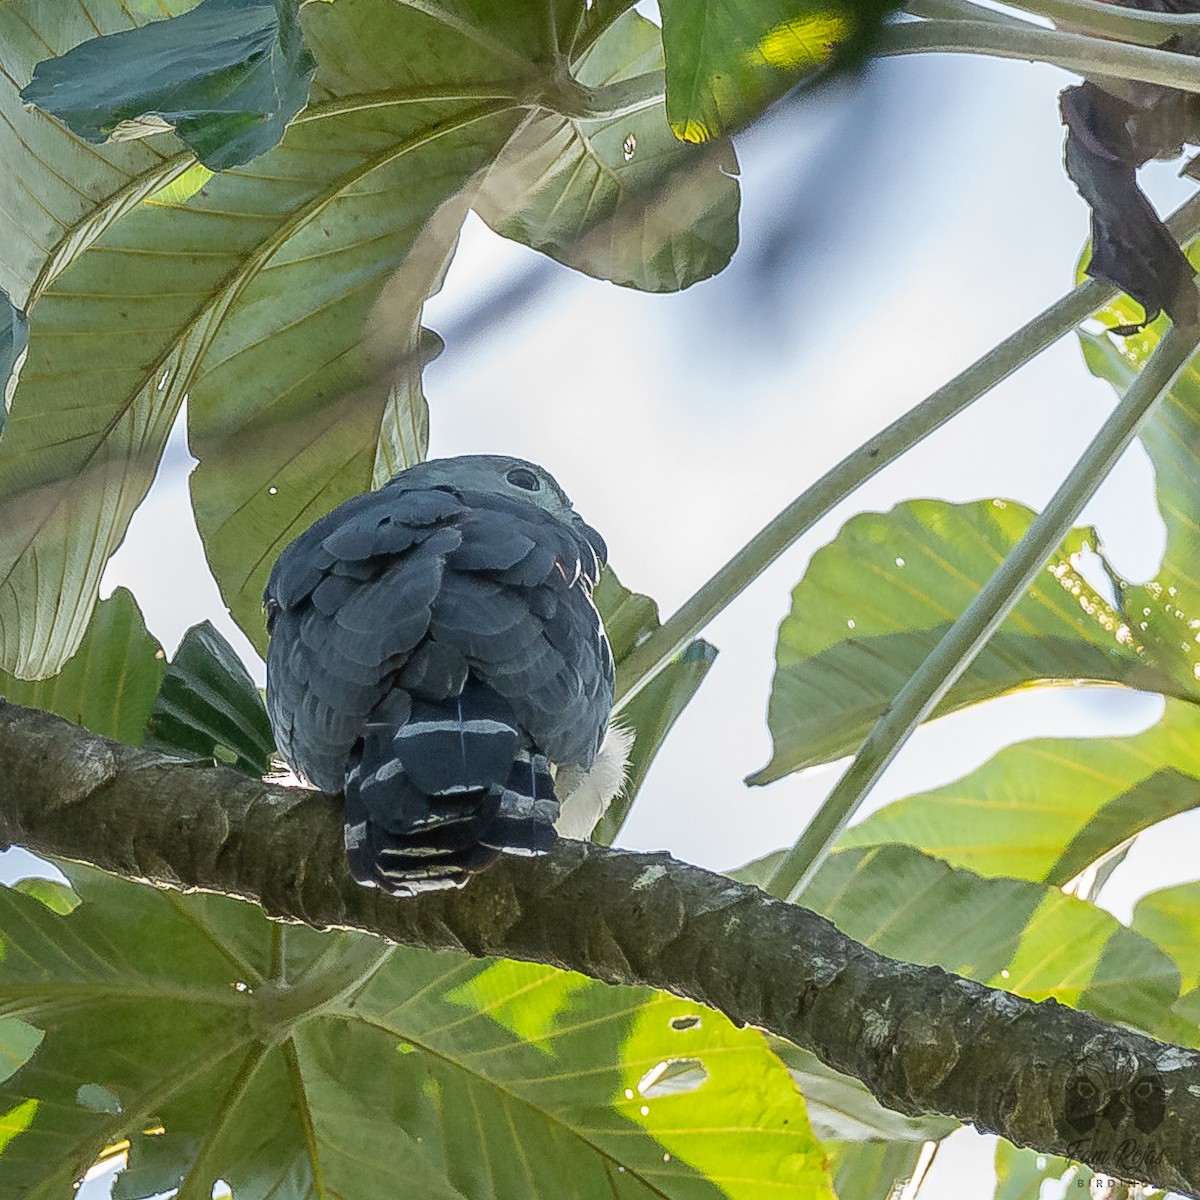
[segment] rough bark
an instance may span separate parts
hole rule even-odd
[[[948,1114],[1038,1150],[1080,1159],[1099,1171],[1185,1193],[1200,1193],[1200,1054],[1116,1027],[1052,1001],[1037,1004],[932,968],[892,961],[844,936],[826,919],[724,877],[654,854],[630,853],[567,840],[541,859],[507,859],[462,890],[402,900],[354,884],[344,862],[340,803],[322,793],[265,784],[229,769],[185,766],[92,734],[47,713],[0,703],[0,840],[160,885],[217,892],[257,903],[276,918],[372,932],[397,943],[551,963],[613,983],[651,985],[694,999],[809,1048],[831,1066],[863,1081],[883,1103],[906,1114]]]

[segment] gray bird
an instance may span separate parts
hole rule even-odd
[[[554,478],[533,463],[503,456],[475,455],[426,462],[401,472],[377,492],[353,497],[316,522],[279,555],[264,594],[268,630],[267,705],[280,754],[297,773],[320,789],[345,793],[345,835],[350,867],[357,881],[401,895],[461,884],[505,853],[541,853],[553,846],[560,813],[555,774],[580,790],[582,814],[567,832],[585,836],[622,778],[629,737],[614,730],[621,766],[597,759],[613,703],[614,663],[592,592],[606,558],[605,542],[578,516]]]

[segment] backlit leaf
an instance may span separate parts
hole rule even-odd
[[[215,896],[182,897],[67,865],[82,904],[66,917],[11,889],[0,889],[0,1015],[19,1007],[26,1025],[0,1023],[0,1039],[17,1059],[33,1054],[0,1088],[0,1194],[39,1200],[65,1194],[105,1148],[129,1140],[129,1167],[116,1183],[115,1196],[130,1200],[174,1189],[207,1197],[222,1179],[240,1200],[316,1200],[321,1196],[412,1196],[559,1200],[565,1178],[582,1197],[688,1200],[758,1200],[767,1189],[832,1200],[820,1145],[807,1125],[802,1098],[758,1031],[735,1028],[722,1016],[672,996],[605,985],[543,966],[395,948],[366,937],[274,925],[255,907]],[[655,1086],[680,1059],[696,1064],[685,1087]]]
[[[1200,707],[1168,698],[1163,718],[1144,733],[1122,738],[1035,739],[1005,748],[981,767],[953,783],[891,803],[847,831],[838,844],[845,847],[901,842],[985,875],[1000,875],[1061,885],[1142,830],[1174,815],[1200,806]]]
[[[749,781],[763,784],[799,769],[852,753],[909,678],[1034,520],[1026,507],[1002,499],[958,505],[932,500],[912,500],[886,514],[864,513],[849,520],[833,542],[815,553],[792,596],[791,612],[780,627],[769,712],[774,758]],[[1096,680],[1198,701],[1195,646],[1150,635],[1136,615],[1113,607],[1080,571],[1099,543],[1094,530],[1073,529],[1029,590],[935,711],[937,716],[1031,684]]]

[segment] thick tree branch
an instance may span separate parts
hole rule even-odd
[[[1050,1001],[1036,1004],[943,972],[890,960],[851,940],[821,916],[663,855],[629,853],[566,840],[543,859],[508,859],[460,891],[401,900],[355,885],[344,864],[340,806],[321,793],[268,785],[223,768],[191,768],[91,734],[49,714],[0,702],[0,839],[41,853],[81,861],[130,878],[230,895],[259,903],[274,917],[376,933],[397,943],[551,963],[612,983],[656,986],[710,1005],[740,1023],[757,1025],[814,1051],[832,1067],[861,1079],[883,1103],[902,1112],[950,1114],[1023,1145],[1085,1161],[1098,1170],[1189,1194],[1200,1190],[1200,1054],[1152,1040]]]

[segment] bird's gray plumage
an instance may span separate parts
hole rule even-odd
[[[459,883],[503,852],[538,852],[552,845],[558,809],[549,764],[589,769],[606,732],[613,696],[614,664],[591,593],[606,555],[604,543],[575,513],[553,478],[530,462],[498,456],[466,456],[426,462],[402,472],[377,492],[351,498],[300,535],[279,557],[265,592],[269,632],[267,704],[280,752],[298,773],[324,790],[347,792],[347,847],[356,877],[401,893]]]

